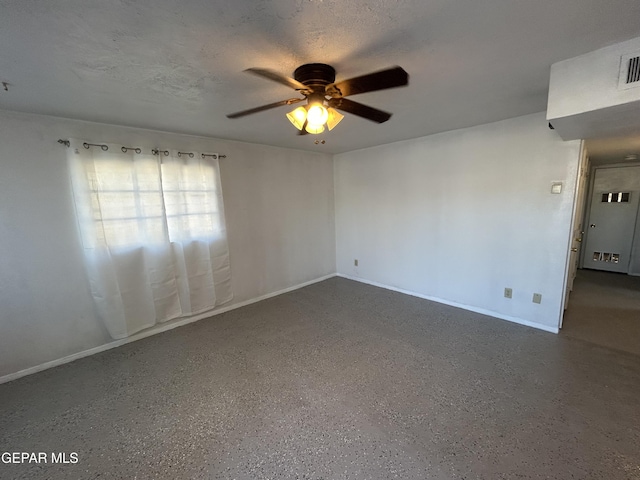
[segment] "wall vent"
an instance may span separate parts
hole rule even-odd
[[[627,69],[627,75],[626,82],[627,84],[640,81],[640,56],[636,56],[629,59]]]
[[[640,87],[640,56],[637,52],[633,54],[623,55],[621,58],[619,78],[618,89],[624,89],[636,87]]]

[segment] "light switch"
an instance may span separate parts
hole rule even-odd
[[[563,184],[562,182],[553,182],[551,188],[551,193],[554,194],[559,194],[562,192],[562,188]]]

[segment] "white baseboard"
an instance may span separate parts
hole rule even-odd
[[[96,347],[31,367],[0,377],[0,384],[8,382],[32,374],[108,350],[157,334],[207,318],[208,318],[239,308],[305,287],[309,285],[323,281],[336,276],[334,273],[274,292],[258,297],[186,318],[166,324],[161,324],[123,339],[116,340]]]
[[[533,322],[516,317],[501,314],[496,312],[443,299],[406,290],[357,277],[338,273],[336,276],[352,280],[397,292],[448,305],[481,314],[542,330],[552,333],[558,334],[560,330],[556,327],[552,327],[535,322]]]

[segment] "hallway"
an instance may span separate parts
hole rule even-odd
[[[582,269],[578,271],[565,315],[561,335],[589,342],[595,344],[640,355],[640,277],[608,272]]]

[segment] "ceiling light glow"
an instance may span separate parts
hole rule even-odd
[[[327,121],[328,117],[328,113],[327,109],[323,106],[319,104],[314,104],[309,107],[307,118],[307,123],[315,125],[324,125]]]
[[[288,113],[287,112],[287,117],[292,124],[299,130],[302,130],[307,116],[307,112],[306,108],[301,106]]]
[[[313,134],[319,134],[325,131],[326,127],[331,130],[345,117],[333,108],[328,108],[321,104],[315,102],[306,106],[297,108],[286,114],[289,121],[299,130],[304,130],[308,133]]]

